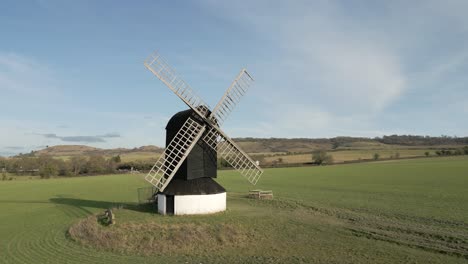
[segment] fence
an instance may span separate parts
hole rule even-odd
[[[154,203],[156,200],[156,191],[157,191],[156,187],[145,187],[141,188],[138,188],[137,190],[138,194],[138,198],[139,204],[141,204]]]

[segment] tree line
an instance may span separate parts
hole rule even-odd
[[[40,155],[38,156],[24,156],[6,159],[0,157],[0,171],[2,171],[18,175],[38,175],[42,178],[48,178],[56,176],[73,176],[98,174],[115,173],[122,165],[120,156],[117,156],[109,158],[99,155],[86,156],[76,156],[66,160],[62,159],[56,159],[47,155]]]
[[[80,156],[75,156],[68,159],[59,159],[43,154],[38,156],[22,156],[10,158],[4,158],[0,157],[0,171],[3,181],[7,178],[6,173],[18,175],[26,175],[39,176],[42,178],[48,178],[58,176],[62,176],[66,177],[84,175],[110,174],[120,171],[126,172],[131,170],[146,171],[150,170],[155,162],[151,160],[142,161],[122,162],[119,155],[110,158],[106,158],[102,155]],[[312,162],[318,165],[333,164],[333,156],[324,150],[312,151]],[[437,156],[468,155],[468,145],[463,148],[451,149],[441,149],[433,152]],[[232,167],[225,159],[219,157],[217,161],[219,169]],[[252,158],[259,161],[261,165],[276,165],[274,164],[266,164],[263,155],[254,155]],[[376,152],[373,157],[374,160],[380,160],[380,155]],[[399,158],[400,154],[398,152],[390,158]],[[432,153],[425,151],[424,156],[432,156]],[[277,163],[283,163],[282,158],[279,158]]]
[[[435,151],[435,154],[438,156],[445,156],[462,155],[468,155],[468,146],[466,146],[462,149],[454,149],[456,150],[443,149]]]
[[[389,135],[386,136],[370,138],[364,137],[349,137],[345,136],[330,138],[258,138],[253,138],[249,137],[245,138],[233,138],[237,142],[249,142],[253,141],[262,143],[275,142],[282,142],[286,144],[296,142],[304,142],[320,144],[331,144],[334,149],[343,145],[356,142],[375,142],[393,145],[420,146],[452,145],[468,145],[468,137],[462,137],[442,135],[437,137],[417,135]]]

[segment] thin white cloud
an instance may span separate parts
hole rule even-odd
[[[107,142],[107,139],[120,138],[120,134],[116,133],[108,133],[100,135],[92,136],[75,135],[69,136],[71,135],[65,136],[60,136],[54,133],[47,133],[45,134],[35,133],[49,139],[58,139],[65,142],[73,142],[94,143],[101,143]]]
[[[275,63],[271,65],[263,71],[269,71],[273,85],[278,83],[278,78],[288,78],[295,77],[300,80],[290,83],[291,87],[269,87],[269,89],[282,89],[286,91],[279,92],[282,102],[287,98],[294,100],[294,92],[317,98],[314,103],[320,105],[325,101],[332,104],[348,108],[348,112],[373,112],[382,110],[396,100],[405,91],[406,77],[401,68],[400,59],[397,53],[379,39],[380,32],[375,32],[370,28],[363,28],[359,21],[347,18],[338,5],[331,2],[297,2],[285,4],[278,2],[257,2],[250,4],[240,1],[229,5],[209,2],[209,5],[223,16],[254,30],[266,39],[265,45],[278,45],[282,51],[273,58]]]
[[[259,77],[252,94],[262,99],[256,101],[257,106],[263,114],[261,124],[252,124],[250,128],[243,125],[237,129],[229,127],[235,135],[244,136],[250,131],[253,135],[264,136],[266,131],[272,136],[295,137],[328,137],[348,134],[357,135],[381,134],[378,129],[372,127],[373,119],[396,101],[404,94],[407,87],[407,81],[398,52],[382,40],[382,33],[371,27],[363,27],[362,21],[350,18],[338,4],[332,1],[312,2],[269,2],[261,1],[247,4],[243,1],[232,2],[228,5],[212,1],[205,2],[215,15],[239,25],[246,31],[254,31],[264,44],[276,52],[269,61],[256,61],[256,69]]]
[[[326,136],[343,135],[364,135],[373,136],[403,132],[416,133],[410,124],[419,120],[407,121],[414,112],[427,116],[437,114],[438,107],[444,104],[453,105],[457,114],[466,110],[466,77],[463,73],[467,68],[466,42],[468,29],[467,1],[454,1],[396,2],[348,6],[347,2],[329,1],[254,1],[238,1],[222,4],[216,1],[204,1],[205,6],[212,11],[213,15],[225,20],[247,32],[255,32],[254,48],[261,48],[263,44],[272,56],[269,60],[255,61],[259,76],[254,93],[258,98],[257,107],[263,112],[274,112],[275,119],[264,113],[261,123],[276,123],[273,135],[285,135],[291,137],[307,134],[296,130],[295,116],[317,121],[304,125],[312,132],[308,135],[314,137],[323,135],[322,130]],[[424,128],[421,133],[439,133],[444,130],[443,119],[433,121],[432,128]],[[296,116],[282,115],[282,111],[291,107],[298,110]],[[389,117],[397,115],[390,125],[384,123]],[[244,129],[232,130],[240,133],[249,129],[246,125]],[[252,123],[252,127],[262,127]],[[293,102],[299,106],[292,107]]]
[[[169,118],[156,113],[141,113],[103,112],[96,110],[84,109],[80,110],[74,107],[68,119],[73,121],[65,126],[61,125],[59,129],[55,119],[45,120],[37,120],[9,117],[11,118],[0,118],[0,155],[13,155],[43,148],[43,146],[47,146],[69,144],[84,144],[95,147],[104,148],[109,148],[122,147],[131,148],[146,145],[153,145],[164,146],[165,142],[165,127],[166,123]],[[8,149],[11,145],[24,147],[22,149]],[[93,116],[93,119],[82,119],[83,114],[85,116]],[[149,116],[153,117],[150,119],[144,119]],[[117,131],[111,133],[106,131]]]
[[[402,132],[411,133],[414,123],[428,116],[432,117],[428,125],[420,130],[437,133],[449,127],[446,123],[457,123],[453,114],[467,112],[466,73],[467,62],[468,2],[463,0],[435,1],[398,1],[360,4],[341,1],[254,1],[241,0],[228,2],[208,1],[204,2],[215,18],[203,17],[219,23],[213,26],[232,31],[237,40],[227,47],[223,43],[208,43],[203,47],[195,46],[197,54],[180,55],[163,53],[176,68],[180,69],[190,83],[194,81],[214,88],[201,97],[214,105],[235,76],[242,62],[257,81],[226,124],[228,134],[234,136],[285,137],[329,137],[339,135],[357,135],[370,136]],[[62,92],[58,72],[44,61],[19,54],[0,52],[0,90],[3,104],[8,109],[24,104],[17,116],[0,115],[0,147],[48,145],[61,141],[26,133],[56,133],[60,135],[103,135],[109,131],[118,131],[121,137],[104,142],[94,142],[99,147],[128,147],[150,144],[164,145],[164,128],[169,117],[157,113],[135,112],[134,108],[128,107],[116,113],[97,105],[94,109],[79,99],[56,100]],[[176,106],[170,106],[159,111],[178,111],[182,103],[168,94]],[[465,124],[456,124],[449,128],[455,131],[466,129]],[[26,117],[28,112],[41,109],[43,114]],[[60,9],[61,5],[44,3],[45,8]],[[59,104],[63,111],[54,116],[54,104]],[[72,97],[71,86],[62,93]],[[196,85],[195,89],[203,90],[202,86]]]
[[[46,124],[32,120],[17,120],[3,119],[0,123],[0,152],[4,153],[4,155],[12,155],[17,154],[20,152],[28,152],[35,149],[35,146],[42,145],[51,145],[56,140],[52,138],[47,138],[30,132],[35,131],[46,131],[52,128]],[[24,148],[20,149],[12,150],[7,147],[12,145]]]
[[[53,71],[47,66],[33,59],[14,53],[0,53],[0,91],[4,97],[8,97],[12,100],[17,99],[24,102],[30,100],[47,99],[45,98],[53,99],[59,97],[59,90],[57,87],[57,81],[54,77]]]

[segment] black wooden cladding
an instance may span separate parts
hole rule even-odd
[[[165,188],[163,193],[166,195],[196,195],[215,194],[227,192],[224,188],[211,178],[205,177],[203,178],[199,178],[190,180],[178,179],[173,178],[166,188]]]
[[[217,153],[208,145],[202,140],[205,135],[203,135],[191,151],[176,173],[173,179],[190,180],[202,178],[217,178]],[[169,121],[166,127],[166,148],[189,117],[200,124],[204,123],[203,119],[198,116],[192,109],[187,110],[176,113]],[[206,134],[209,129],[208,126],[204,133]]]
[[[174,195],[166,195],[166,214],[174,215],[174,207],[175,202]]]

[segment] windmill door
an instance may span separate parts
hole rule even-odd
[[[168,214],[173,215],[174,213],[174,195],[166,195],[166,214]]]

